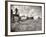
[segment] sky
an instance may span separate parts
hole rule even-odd
[[[40,6],[33,6],[21,5],[12,5],[11,8],[15,13],[15,10],[17,7],[19,15],[22,16],[24,15],[29,17],[36,16],[42,17],[42,7]]]

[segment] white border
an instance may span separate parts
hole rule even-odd
[[[44,33],[44,4],[36,4],[28,3],[24,3],[12,2],[8,2],[8,35],[14,35],[25,34],[29,34],[40,33]],[[25,32],[10,32],[10,6],[11,4],[16,5],[27,5],[38,6],[42,6],[42,31],[31,31],[27,32],[29,31]]]

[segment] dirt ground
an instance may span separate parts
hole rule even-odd
[[[14,22],[16,23],[11,23],[11,31],[13,32],[17,32],[28,31],[38,31],[42,30],[42,19],[41,18],[36,20],[32,19],[29,19],[24,21]]]

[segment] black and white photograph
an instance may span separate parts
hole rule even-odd
[[[11,32],[16,32],[29,31],[38,31],[42,30],[42,7],[40,6],[31,6],[19,5],[11,5]]]
[[[30,3],[26,2],[28,3],[16,2],[8,2],[8,7],[7,5],[8,9],[8,35],[14,35],[27,34],[33,34],[40,33],[44,33],[44,4],[36,3]]]

